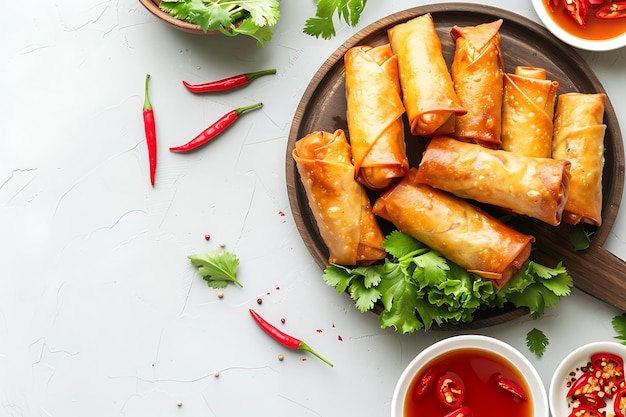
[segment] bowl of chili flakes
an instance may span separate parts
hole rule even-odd
[[[626,1],[594,0],[570,0],[566,2],[561,0],[532,0],[533,7],[544,26],[555,36],[564,42],[579,49],[591,51],[608,51],[618,49],[626,46]]]
[[[623,417],[626,413],[626,382],[624,378],[624,361],[626,361],[626,346],[619,343],[607,341],[599,341],[582,345],[566,355],[557,367],[551,380],[549,392],[549,401],[552,417],[567,417],[581,413],[586,416],[608,416]]]

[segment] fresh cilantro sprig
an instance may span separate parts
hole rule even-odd
[[[229,36],[244,35],[251,36],[257,40],[257,44],[262,45],[271,39],[274,32],[274,28],[280,17],[279,0],[162,0],[159,7],[166,12],[177,19],[199,25],[204,32],[217,31]]]
[[[612,325],[617,334],[615,338],[622,341],[619,343],[626,345],[626,313],[616,316],[612,320]]]
[[[591,226],[584,223],[579,223],[572,228],[570,234],[570,240],[573,246],[576,251],[583,250],[589,248],[590,244],[591,238],[595,232],[595,228]]]
[[[526,336],[526,344],[530,351],[536,355],[537,357],[541,358],[545,352],[547,347],[549,344],[549,340],[545,334],[541,330],[534,328],[528,332]]]
[[[324,271],[323,278],[327,284],[334,287],[339,293],[348,292],[361,312],[370,311],[378,302],[383,307],[378,319],[382,328],[393,327],[400,333],[411,333],[419,329],[429,330],[432,325],[470,323],[480,310],[502,308],[507,302],[519,307],[527,307],[532,318],[541,317],[546,307],[556,306],[559,298],[570,294],[573,281],[561,264],[554,268],[549,268],[528,260],[503,289],[497,290],[491,282],[463,269],[408,235],[395,230],[387,236],[383,246],[389,255],[382,264],[352,268],[331,264]]]
[[[344,21],[349,25],[355,27],[358,23],[362,12],[366,4],[366,0],[317,0],[316,16],[306,20],[304,29],[304,33],[319,38],[320,36],[324,39],[330,39],[336,35],[333,18],[336,12],[339,19]]]
[[[192,264],[198,268],[198,272],[211,288],[225,288],[230,281],[243,288],[243,286],[237,279],[237,268],[239,264],[239,260],[235,254],[225,251],[214,251],[204,254],[193,254],[188,256]]]

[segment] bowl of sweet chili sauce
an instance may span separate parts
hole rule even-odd
[[[531,0],[535,11],[542,22],[551,33],[564,42],[577,48],[590,51],[606,51],[618,49],[626,46],[626,1],[594,0]],[[570,14],[565,3],[570,4],[574,12]]]
[[[525,356],[511,346],[497,339],[479,335],[461,335],[451,337],[436,343],[425,349],[414,358],[404,370],[395,387],[392,399],[391,417],[418,417],[439,416],[462,417],[491,417],[504,414],[508,417],[549,417],[549,411],[547,394],[542,381],[536,370]]]

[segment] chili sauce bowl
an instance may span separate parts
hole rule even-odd
[[[460,335],[444,339],[426,348],[411,361],[402,373],[395,387],[392,398],[391,417],[402,417],[410,415],[446,415],[461,406],[466,406],[477,415],[494,415],[495,411],[504,412],[509,416],[549,417],[548,399],[545,387],[537,371],[526,357],[513,347],[506,343],[497,339],[480,335]],[[451,404],[444,406],[439,396],[443,382],[450,375],[457,379],[464,393],[462,401],[458,404]],[[514,394],[521,392],[523,397]],[[509,407],[504,410],[497,407]],[[423,384],[429,380],[431,384]]]
[[[594,30],[590,25],[599,23],[593,16],[598,6],[593,6],[589,11],[589,21],[586,29],[579,28],[574,20],[568,16],[566,16],[564,11],[558,11],[558,13],[553,13],[549,10],[545,0],[531,0],[536,13],[543,24],[552,34],[565,43],[582,50],[601,52],[618,49],[626,46],[626,19],[617,19],[608,23],[611,27],[609,33],[607,25],[606,37],[602,34],[597,32],[592,36],[583,36],[585,31]]]
[[[549,392],[549,402],[552,417],[568,417],[572,411],[572,407],[569,403],[567,395],[573,380],[577,379],[582,373],[582,368],[588,365],[591,360],[591,356],[597,353],[607,353],[621,357],[626,362],[626,346],[616,342],[604,341],[599,341],[580,346],[564,357],[554,372],[550,385]],[[607,415],[613,414],[612,402],[607,399]]]

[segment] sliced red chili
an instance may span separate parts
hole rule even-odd
[[[464,406],[452,411],[444,416],[445,417],[473,417],[473,413],[469,407],[470,406]]]
[[[414,398],[418,398],[422,396],[426,392],[427,392],[429,388],[433,383],[437,376],[438,372],[437,367],[430,367],[423,372],[420,376],[413,394]]]
[[[441,404],[449,408],[454,409],[461,407],[463,404],[465,394],[465,390],[461,379],[457,376],[451,373],[447,373],[440,377],[437,384],[437,397]]]
[[[600,392],[602,389],[601,383],[592,370],[589,370],[584,373],[573,383],[568,391],[567,396],[569,398],[576,398],[581,395],[594,392]]]
[[[589,9],[589,5],[588,0],[562,0],[566,10],[569,14],[576,22],[579,25],[585,29],[588,18]]]
[[[190,141],[185,144],[175,147],[171,147],[169,151],[176,152],[187,152],[195,149],[205,144],[221,133],[229,126],[238,119],[241,114],[245,112],[262,106],[262,102],[248,106],[239,108],[232,110],[224,115]]]
[[[600,409],[606,407],[607,404],[601,391],[595,391],[597,392],[584,393],[576,396],[576,398],[582,406],[583,405],[588,406],[595,409]]]
[[[596,376],[600,381],[604,391],[608,395],[612,396],[617,391],[624,379],[624,366],[623,359],[618,355],[602,352],[592,355],[591,360],[592,366]]]
[[[626,386],[620,389],[616,394],[614,400],[614,412],[616,417],[626,417]]]
[[[599,411],[587,406],[581,405],[573,409],[569,416],[570,417],[604,417],[604,415]]]
[[[495,380],[498,386],[514,395],[516,397],[522,400],[527,400],[527,396],[525,392],[518,384],[511,380],[502,376],[500,373],[495,376]]]
[[[190,91],[195,93],[199,93],[221,91],[227,90],[250,83],[251,81],[264,75],[276,73],[276,69],[267,69],[260,71],[252,72],[235,75],[227,78],[222,79],[199,84],[193,84],[183,81],[183,85]]]
[[[620,2],[614,2],[601,7],[596,10],[595,14],[596,18],[610,20],[617,19],[626,18],[626,1],[622,1]]]

